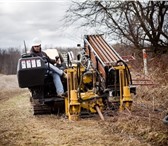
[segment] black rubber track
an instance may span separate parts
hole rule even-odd
[[[33,109],[34,115],[38,115],[47,114],[51,114],[52,112],[52,108],[47,105],[43,104],[45,105],[41,104],[36,104],[38,103],[34,104],[33,105]]]

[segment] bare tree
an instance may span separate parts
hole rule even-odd
[[[149,1],[145,2],[135,1],[109,1],[99,0],[95,1],[91,0],[86,0],[83,2],[74,2],[67,11],[67,16],[66,14],[65,19],[68,24],[72,24],[78,20],[82,22],[81,26],[89,26],[96,29],[98,32],[108,34],[114,39],[119,40],[123,43],[129,44],[133,44],[136,48],[141,49],[148,45],[156,53],[161,50],[168,51],[168,1]]]
[[[14,48],[9,48],[8,50],[0,49],[0,63],[1,61],[0,66],[0,73],[5,74],[16,74],[17,66],[18,59],[20,58],[21,54],[19,50]]]

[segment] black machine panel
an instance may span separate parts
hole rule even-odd
[[[19,87],[24,88],[31,87],[39,85],[44,85],[44,77],[46,73],[46,69],[44,61],[39,57],[29,57],[25,58],[20,58],[18,62],[17,71],[17,75],[18,79]]]

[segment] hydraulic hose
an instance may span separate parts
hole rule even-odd
[[[81,59],[82,56],[81,55],[77,57],[81,57],[77,59],[80,61],[77,63],[77,80],[78,86],[77,91],[78,95],[78,99],[81,100],[81,93],[80,95],[81,91],[82,77],[81,78],[80,68],[82,57]]]
[[[86,71],[84,74],[81,74],[80,67],[83,59],[83,55],[82,54],[78,54],[78,58],[77,59],[79,60],[77,66],[77,75],[78,89],[77,88],[78,94],[78,98],[81,102],[82,101],[81,94],[80,96],[82,81],[83,83],[83,77],[89,69],[91,65],[91,61],[88,57],[86,68],[85,72]]]
[[[118,65],[118,63],[122,62],[124,65],[126,69],[126,76],[129,82],[129,78],[130,80],[130,84],[132,84],[132,79],[128,65],[122,60],[118,60],[120,61],[117,61],[116,65]]]

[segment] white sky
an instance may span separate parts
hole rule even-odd
[[[22,48],[24,47],[23,43],[24,39],[28,48],[30,48],[32,41],[34,37],[38,37],[41,39],[43,47],[56,47],[54,46],[63,47],[72,47],[77,45],[77,43],[83,43],[83,37],[88,31],[84,29],[78,29],[74,26],[64,27],[64,22],[60,20],[62,20],[66,10],[67,10],[72,0],[35,0],[35,2],[32,0],[10,0],[12,1],[4,0],[5,1],[0,0],[0,48],[10,48],[8,47]]]

